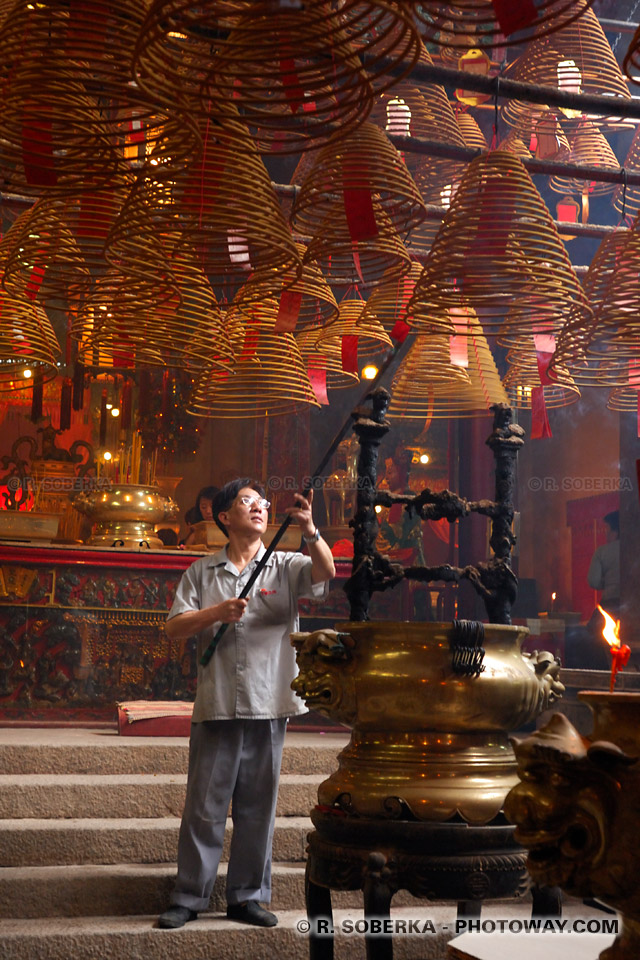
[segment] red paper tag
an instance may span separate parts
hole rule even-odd
[[[353,243],[375,238],[379,232],[374,213],[371,191],[368,185],[368,172],[366,165],[360,164],[354,167],[354,161],[348,157],[344,157],[342,162],[344,207],[350,236]],[[356,187],[349,186],[352,172],[359,183],[367,183],[367,186]]]
[[[290,41],[287,41],[282,43],[280,62],[280,75],[284,91],[292,113],[295,115],[305,101],[304,91],[295,67],[295,61],[292,53]]]
[[[295,330],[300,310],[302,299],[302,293],[289,290],[283,290],[280,297],[278,313],[274,328],[274,332],[289,332]]]
[[[242,351],[239,360],[242,362],[252,358],[256,353],[259,337],[259,323],[255,320],[249,320],[245,327],[245,334]]]
[[[316,398],[320,404],[325,405],[329,404],[327,392],[326,369],[326,361],[314,356],[308,368],[308,375]]]
[[[109,14],[109,8],[107,4],[92,2],[88,9],[86,0],[70,0],[66,50],[69,57],[92,58],[99,57],[104,50],[104,40],[106,33]]]
[[[507,36],[534,23],[537,18],[537,11],[533,0],[491,0],[494,12],[502,33]]]
[[[551,438],[552,434],[548,418],[544,396],[544,388],[543,386],[532,389],[532,416],[531,439]]]
[[[51,114],[51,108],[45,105],[27,101],[24,107],[22,130],[22,157],[26,180],[29,185],[44,186],[57,186],[57,175],[54,165],[52,127],[51,119],[47,119],[46,114]]]
[[[410,327],[404,320],[398,319],[395,323],[390,335],[390,337],[399,343],[403,343],[410,331]]]
[[[346,335],[342,337],[341,351],[343,372],[350,373],[358,374],[358,337],[354,335]]]
[[[547,352],[537,351],[536,354],[538,370],[541,386],[552,385],[552,382],[548,375],[548,368],[553,355],[552,353]]]

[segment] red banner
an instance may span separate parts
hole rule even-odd
[[[523,29],[535,23],[537,16],[537,11],[533,0],[491,0],[494,12],[502,33],[507,37],[511,34]]]
[[[379,232],[375,217],[371,192],[368,182],[368,172],[366,165],[360,164],[354,167],[354,160],[344,156],[342,163],[344,207],[350,236],[353,243],[375,238]],[[352,175],[360,185],[356,187],[350,186]]]
[[[302,301],[302,293],[289,290],[282,290],[280,298],[278,312],[276,322],[274,328],[274,333],[295,331]]]
[[[326,362],[318,357],[314,357],[308,368],[309,379],[315,395],[319,403],[323,405],[328,405],[329,403],[327,392],[326,367]]]
[[[342,337],[341,349],[342,357],[342,365],[344,372],[358,374],[358,337],[354,335],[346,335]]]

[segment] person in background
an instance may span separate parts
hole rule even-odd
[[[602,591],[600,604],[614,619],[618,616],[620,608],[620,552],[619,529],[619,511],[614,511],[603,517],[606,528],[606,542],[596,549],[591,560],[587,578],[590,587],[595,590]],[[596,611],[600,619],[602,614]]]
[[[177,878],[168,909],[159,917],[158,926],[174,930],[197,918],[198,912],[207,909],[222,851],[228,807],[232,804],[233,831],[226,882],[227,918],[267,928],[277,924],[277,917],[260,904],[271,899],[271,854],[281,757],[288,717],[307,712],[304,704],[290,688],[298,669],[289,635],[298,629],[298,602],[300,598],[324,599],[335,570],[331,550],[313,521],[312,495],[295,494],[296,504],[285,511],[298,523],[309,553],[273,551],[246,599],[239,596],[266,551],[262,539],[267,529],[269,504],[261,484],[249,478],[240,478],[225,485],[213,501],[213,516],[229,542],[220,552],[197,559],[182,576],[167,620],[165,633],[173,641],[197,636],[198,680],[191,730],[187,794],[179,837]],[[207,666],[199,661],[221,624],[229,624]]]
[[[214,519],[212,509],[212,505],[215,498],[219,491],[219,488],[214,486],[206,486],[199,491],[194,507],[190,508],[185,515],[185,522],[191,528],[186,538],[183,542],[183,546],[189,546],[195,542],[196,538],[196,534],[192,528],[194,524],[203,521],[211,521]]]

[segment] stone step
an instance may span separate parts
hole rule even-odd
[[[0,775],[0,819],[48,818],[160,818],[181,816],[184,804],[186,785],[186,774],[60,774],[18,774]],[[325,774],[283,774],[280,780],[277,811],[278,816],[308,816],[310,810],[317,802],[317,789]]]
[[[176,864],[157,864],[72,865],[37,867],[6,867],[0,870],[0,918],[84,917],[103,915],[115,916],[154,915],[166,909],[175,880]],[[302,909],[305,901],[304,888],[305,866],[299,863],[273,863],[271,907],[276,911]],[[219,912],[225,909],[225,888],[227,864],[221,862],[210,903],[210,910]],[[360,891],[337,891],[333,895],[334,906],[358,908],[363,901]],[[394,898],[394,905],[414,905],[418,902],[407,891],[399,891]]]
[[[163,817],[159,818],[27,819],[7,819],[0,821],[0,864],[8,867],[74,864],[157,863],[170,863],[176,860],[180,817]],[[273,860],[283,862],[302,862],[305,857],[307,835],[313,827],[308,817],[276,817],[273,846]],[[223,858],[227,858],[232,826],[227,822]]]
[[[274,960],[304,960],[309,954],[308,939],[296,926],[306,921],[304,910],[279,912],[279,925],[271,930],[230,922],[223,915],[203,914],[177,931],[161,930],[155,927],[157,917],[94,917],[15,920],[0,920],[0,940],[3,960],[224,960]],[[454,936],[455,908],[427,906],[394,910],[393,915],[422,924],[427,917],[434,925],[437,932],[394,937],[394,960],[445,960],[447,941]],[[364,960],[365,948],[362,936],[343,934],[335,937],[335,960]],[[361,917],[361,912],[336,910],[333,916],[336,924]]]
[[[188,738],[122,737],[114,731],[78,729],[39,729],[6,728],[1,731],[0,744],[0,769],[5,775],[42,774],[186,774],[188,760]],[[324,771],[327,775],[337,767],[336,757],[349,740],[348,733],[340,732],[327,734],[295,732],[287,733],[283,757],[282,774],[312,775]]]

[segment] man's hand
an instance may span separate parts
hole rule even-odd
[[[247,598],[232,598],[217,605],[218,616],[215,619],[225,623],[231,623],[239,621],[242,617],[248,602]]]
[[[313,519],[312,512],[313,490],[310,490],[307,499],[300,493],[295,493],[296,505],[286,508],[285,512],[295,520],[301,528],[303,536],[311,537],[314,534],[316,527]]]

